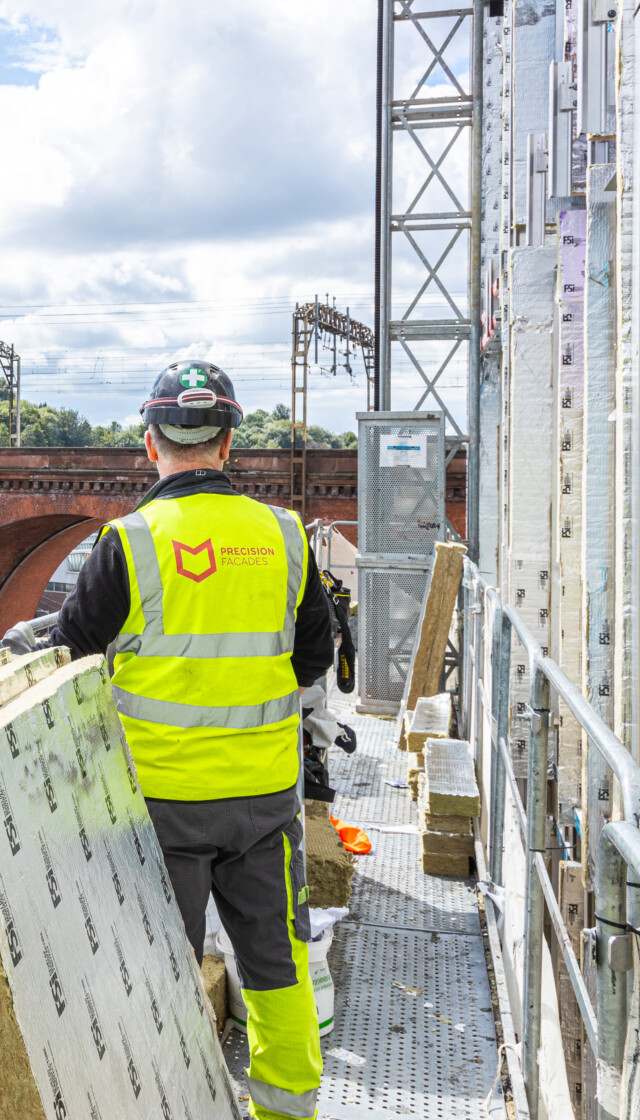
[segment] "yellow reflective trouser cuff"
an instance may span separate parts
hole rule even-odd
[[[254,1114],[261,1120],[269,1120],[263,1109],[280,1116],[302,1118],[314,1116],[315,1098],[320,1083],[322,1067],[317,1013],[311,979],[308,973],[303,980],[289,987],[267,991],[242,991],[247,1010],[247,1028],[250,1051],[249,1086],[255,1109]],[[306,952],[307,944],[299,943]]]
[[[253,1102],[249,1112],[260,1120],[274,1120],[283,1116],[296,1118],[296,1120],[313,1120],[316,1114],[317,1088],[302,1094],[293,1094],[287,1091],[259,1081],[249,1077],[246,1082]]]
[[[248,1014],[247,1027],[251,1058],[248,1073],[248,1084],[252,1099],[250,1114],[258,1120],[280,1120],[291,1117],[301,1120],[310,1120],[315,1116],[317,1092],[320,1084],[322,1065],[317,1012],[308,962],[308,945],[296,937],[295,929],[293,888],[291,881],[291,846],[288,838],[283,832],[284,850],[284,874],[287,892],[287,922],[292,958],[296,969],[297,983],[284,988],[261,991],[243,989],[243,995]]]

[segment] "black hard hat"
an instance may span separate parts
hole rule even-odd
[[[139,410],[146,424],[162,424],[192,427],[210,426],[214,427],[237,428],[243,419],[243,411],[235,399],[235,392],[230,378],[218,367],[208,362],[193,360],[173,363],[158,376],[148,398]]]

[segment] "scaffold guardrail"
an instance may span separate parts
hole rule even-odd
[[[632,938],[640,933],[640,890],[640,855],[640,767],[574,684],[541,649],[513,607],[503,604],[499,592],[483,580],[474,564],[466,560],[463,590],[463,671],[461,707],[465,737],[471,740],[480,772],[484,750],[490,750],[490,788],[483,791],[488,812],[488,867],[494,885],[504,887],[512,870],[503,863],[506,786],[510,788],[526,854],[524,976],[522,1000],[522,1066],[532,1120],[538,1117],[542,998],[541,984],[545,910],[546,906],[583,1021],[586,1035],[597,1061],[599,1120],[612,1120],[622,1115],[620,1098],[629,1016],[627,973],[633,969]],[[580,724],[590,743],[610,766],[619,786],[622,820],[608,823],[600,834],[595,882],[595,942],[597,1001],[594,1009],[544,862],[549,734],[553,698],[561,698]],[[528,781],[525,810],[511,761],[509,738],[511,647],[514,634],[523,645],[530,675]],[[639,976],[633,976],[633,986],[637,988]]]

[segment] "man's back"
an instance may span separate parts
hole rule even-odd
[[[298,516],[235,494],[195,491],[153,501],[108,528],[118,537],[127,568],[130,596],[130,611],[115,642],[114,693],[146,796],[188,799],[270,794],[295,784],[298,766],[298,684],[292,665],[297,610],[306,588],[309,548]]]

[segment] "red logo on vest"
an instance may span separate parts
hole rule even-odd
[[[173,544],[178,574],[199,583],[217,571],[214,549],[210,538],[194,548],[173,540]],[[186,568],[184,554],[196,556],[205,551],[210,562],[205,570],[198,572],[191,571]]]

